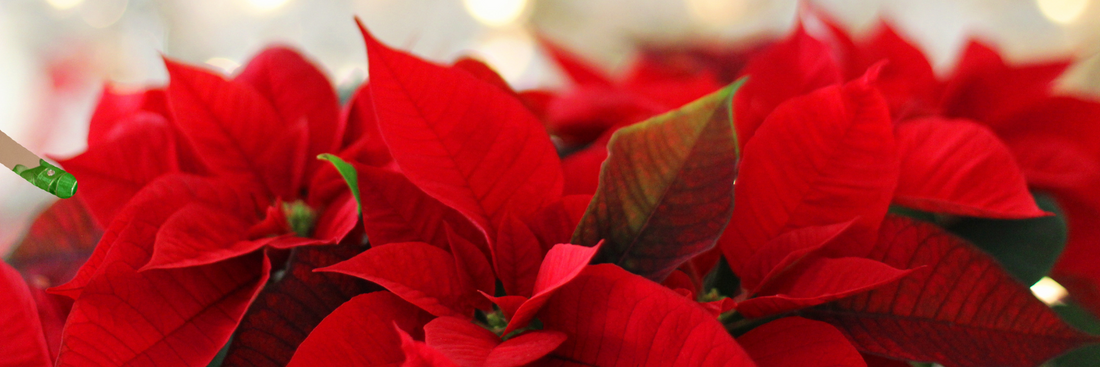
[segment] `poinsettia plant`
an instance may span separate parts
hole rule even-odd
[[[361,24],[371,76],[344,104],[314,64],[286,46],[265,49],[232,78],[165,58],[169,85],[128,94],[106,88],[90,123],[87,152],[59,162],[83,183],[77,197],[50,206],[0,272],[0,286],[12,297],[0,319],[0,360],[22,365],[293,366],[899,366],[911,361],[957,366],[1034,366],[1099,338],[1070,326],[1027,288],[1047,272],[1069,287],[1073,301],[1094,312],[1100,308],[1092,261],[1099,252],[1090,229],[1100,156],[1089,139],[1097,137],[1100,103],[1050,91],[1066,63],[1009,66],[988,46],[973,42],[949,78],[937,78],[921,52],[885,24],[870,39],[856,39],[818,13],[827,28],[813,35],[800,25],[785,39],[730,56],[662,49],[647,54],[623,81],[607,75],[547,39],[543,43],[575,84],[565,91],[514,91],[489,66],[468,57],[444,66],[383,45]],[[1056,241],[1069,226],[1065,254]]]

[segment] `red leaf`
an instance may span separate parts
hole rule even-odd
[[[539,240],[544,251],[548,251],[552,246],[562,243],[568,243],[571,239],[574,231],[586,211],[589,204],[592,200],[592,195],[566,195],[559,200],[546,206],[527,221],[528,226]]]
[[[401,341],[401,348],[405,355],[405,359],[402,365],[404,367],[457,367],[457,365],[440,352],[429,346],[425,343],[413,340],[411,336],[403,330],[398,327],[397,332]]]
[[[990,47],[978,41],[971,41],[963,52],[958,65],[946,85],[942,103],[945,115],[992,123],[999,121],[1049,96],[1056,78],[1060,76],[1070,64],[1070,60],[1065,60],[1022,66],[1007,66],[999,54]]]
[[[362,246],[354,240],[335,246],[314,246],[297,249],[292,255],[284,276],[264,289],[246,313],[235,334],[223,363],[224,366],[285,366],[291,359],[296,349],[317,325],[338,307],[357,295],[365,292],[380,290],[378,286],[359,279],[341,274],[313,272],[316,268],[332,265],[349,258],[362,251]]]
[[[333,244],[338,243],[344,239],[359,223],[359,209],[358,204],[352,195],[349,192],[332,201],[322,210],[321,214],[318,218],[313,232],[312,237],[324,244]]]
[[[547,110],[548,129],[556,136],[560,137],[567,146],[576,146],[589,143],[618,126],[627,126],[668,110],[669,108],[635,94],[607,87],[582,87],[550,101]]]
[[[598,141],[585,148],[564,158],[562,162],[563,177],[565,178],[565,183],[562,194],[569,195],[594,195],[598,188],[601,167],[608,157],[607,144]]]
[[[866,363],[868,367],[911,367],[911,364],[903,361],[888,358],[867,354],[863,354],[863,358]]]
[[[138,273],[137,269],[148,259],[148,250],[136,243],[122,242],[114,245],[101,271],[85,287],[74,305],[67,321],[57,366],[153,364],[160,366],[194,366],[208,363],[227,341],[251,302],[267,281],[270,264],[263,255],[258,253],[204,266],[179,269],[151,270]]]
[[[299,346],[288,366],[293,367],[315,366],[319,365],[332,366],[382,366],[393,367],[400,366],[405,357],[401,349],[401,340],[395,327],[411,332],[418,336],[423,336],[422,326],[431,320],[432,316],[388,292],[383,291],[357,296],[339,307],[321,322]]]
[[[582,85],[588,85],[611,86],[613,83],[607,75],[596,67],[583,60],[577,55],[553,42],[544,36],[539,36],[538,40],[541,46],[547,51],[557,64],[575,84]]]
[[[847,257],[834,259],[830,258],[808,259],[795,264],[784,272],[771,276],[753,292],[757,296],[741,302],[737,306],[737,311],[749,318],[755,318],[784,313],[821,304],[878,288],[896,281],[910,274],[914,270],[900,270],[877,261],[860,258]]]
[[[559,289],[539,315],[545,330],[563,331],[569,338],[547,357],[559,363],[569,364],[609,366],[755,366],[749,357],[711,314],[691,300],[646,279],[629,273],[611,264],[603,264],[589,267],[572,281]]]
[[[484,367],[517,367],[526,365],[542,358],[550,353],[564,342],[567,338],[566,334],[556,331],[540,330],[525,333],[505,341],[493,349],[486,359]]]
[[[733,310],[737,308],[738,303],[731,298],[722,298],[718,300],[702,303],[700,304],[717,319],[720,315]]]
[[[444,249],[449,248],[445,227],[449,226],[464,238],[478,240],[484,236],[461,214],[420,190],[402,174],[368,166],[356,165],[362,206],[364,228],[372,244],[376,246],[399,242],[425,242]]]
[[[155,361],[159,365],[191,365],[207,363],[226,342],[250,303],[267,280],[271,265],[261,253],[197,267],[137,272],[150,260],[158,228],[174,213],[192,202],[221,203],[249,203],[238,192],[215,181],[184,175],[170,175],[157,180],[136,195],[107,230],[89,261],[83,266],[75,279],[61,288],[64,293],[77,297],[65,327],[58,365],[119,365]]]
[[[565,244],[557,245],[548,252],[540,268],[539,273],[534,285],[534,295],[522,304],[515,312],[502,335],[507,335],[516,330],[525,327],[551,298],[558,289],[572,281],[591,261],[593,257],[599,250],[603,242],[593,247],[588,247]]]
[[[1049,215],[1037,207],[1028,189],[1024,177],[1007,147],[989,130],[968,121],[930,118],[898,124],[895,129],[901,161],[901,173],[894,201],[901,205],[925,211],[967,216],[1006,219],[1021,219]]]
[[[335,153],[343,136],[345,127],[344,120],[339,119],[339,106],[335,90],[321,71],[292,48],[280,46],[266,48],[252,59],[235,79],[250,85],[266,99],[285,125],[289,126],[304,120],[308,128],[308,146],[306,157],[313,157],[323,153]],[[305,175],[309,175],[323,163],[317,160],[307,159]]]
[[[888,62],[883,66],[876,85],[883,94],[896,121],[909,116],[926,114],[934,112],[939,90],[939,85],[929,61],[921,50],[897,33],[890,24],[883,22],[878,25],[877,29],[870,38],[863,40],[857,45],[849,44],[843,56],[847,78],[855,78],[865,73],[867,69],[885,60]],[[840,35],[843,31],[834,25],[834,30]],[[846,34],[840,36],[848,38]]]
[[[454,257],[455,266],[460,276],[468,280],[470,286],[476,290],[490,294],[495,294],[496,290],[495,282],[496,278],[491,264],[483,252],[474,244],[451,231],[448,226],[447,232],[451,251]],[[491,310],[491,304],[480,297],[473,297],[481,302],[478,307],[484,310]]]
[[[7,366],[51,366],[52,359],[46,341],[35,300],[19,272],[4,262],[0,261],[0,294],[4,294],[4,301],[0,307],[0,340],[5,340],[0,345],[0,364]]]
[[[422,242],[405,242],[374,247],[346,261],[318,270],[345,274],[368,280],[386,288],[403,299],[437,316],[471,317],[476,304],[483,302],[483,298],[477,294],[476,290],[457,269],[455,257],[447,251]]]
[[[268,241],[250,241],[246,236],[252,223],[258,218],[240,215],[212,206],[199,203],[194,203],[183,207],[169,217],[157,232],[152,257],[142,270],[154,269],[181,268],[209,264],[250,253],[263,247]]]
[[[387,146],[380,133],[370,92],[369,84],[364,83],[355,93],[347,104],[342,114],[347,126],[343,141],[342,147],[347,147],[341,156],[347,155],[357,162],[376,167],[384,167],[393,161]]]
[[[1033,296],[1028,288],[1020,284],[991,258],[976,248],[944,232],[933,225],[899,217],[891,217],[882,223],[879,240],[869,257],[891,266],[906,268],[928,266],[932,270],[916,272],[893,284],[804,311],[803,315],[831,323],[843,332],[860,351],[909,360],[932,361],[955,366],[1033,366],[1073,348],[1097,339],[1067,325],[1047,306]]]
[[[694,299],[694,294],[698,292],[698,288],[692,281],[690,277],[684,272],[680,270],[674,270],[661,284],[666,287],[673,290],[682,289],[690,292],[693,294],[688,298]]]
[[[765,281],[786,270],[812,252],[827,245],[851,227],[855,220],[847,222],[823,226],[813,226],[801,228],[786,232],[770,241],[752,256],[746,263],[744,270],[739,273],[742,288],[750,291],[755,290]]]
[[[801,25],[784,41],[772,45],[750,60],[742,72],[742,76],[748,76],[748,80],[734,101],[737,114],[736,127],[739,147],[744,148],[754,135],[755,131],[778,106],[787,100],[842,81],[840,71],[827,46],[809,35]]]
[[[851,243],[845,247],[843,255],[862,256],[871,246],[879,223],[885,214],[898,180],[898,159],[887,107],[881,96],[869,84],[874,70],[867,77],[843,85],[823,88],[808,95],[792,99],[777,108],[768,118],[745,149],[736,190],[737,203],[730,226],[722,236],[723,251],[733,271],[739,274],[744,270],[746,261],[766,243],[780,234],[796,228],[839,223],[859,217],[845,236]]]
[[[176,137],[165,119],[156,115],[144,115],[153,119],[143,121],[114,135],[109,139],[104,136],[99,144],[91,146],[83,154],[58,162],[79,181],[78,197],[84,201],[100,225],[105,226],[109,225],[119,211],[141,188],[161,175],[181,171],[175,143]]]
[[[609,147],[610,154],[600,173],[600,187],[574,234],[572,243],[590,246],[602,240],[606,242],[596,261],[617,264],[629,271],[659,281],[681,264],[696,255],[712,248],[728,222],[733,209],[733,186],[738,156],[731,101],[741,83],[736,83],[677,110],[619,130],[612,138]]]
[[[158,115],[163,118],[169,115],[165,91],[161,89],[150,89],[133,93],[118,93],[109,85],[105,85],[89,122],[88,146],[94,146],[112,139],[121,131],[126,131],[136,115]],[[138,121],[145,119],[139,117]]]
[[[368,51],[372,95],[380,129],[401,171],[424,192],[465,215],[490,239],[506,212],[523,218],[559,197],[562,185],[560,162],[547,134],[535,117],[515,98],[496,87],[476,79],[468,73],[431,64],[383,45],[362,28]],[[490,110],[479,106],[494,106]]]
[[[171,81],[168,88],[168,97],[173,109],[174,121],[187,136],[196,149],[213,171],[225,174],[251,174],[273,194],[285,200],[291,200],[297,197],[296,187],[301,176],[301,167],[287,162],[304,162],[305,153],[302,147],[284,145],[290,143],[298,143],[292,138],[305,136],[304,131],[297,131],[294,127],[305,129],[304,121],[283,122],[265,97],[249,86],[239,82],[228,81],[211,72],[165,59]]]
[[[539,241],[529,227],[521,221],[509,215],[502,223],[494,248],[494,263],[497,274],[507,294],[528,297],[532,296],[544,253]]]
[[[76,299],[80,294],[82,288],[99,272],[115,243],[124,243],[140,246],[147,251],[146,257],[137,268],[144,266],[154,251],[153,244],[160,226],[179,210],[195,202],[232,207],[232,203],[242,208],[254,203],[254,199],[249,193],[223,181],[182,174],[163,175],[147,185],[123,208],[108,228],[88,259],[77,272],[76,276],[67,283],[50,289],[50,293],[61,294]]]
[[[459,366],[464,367],[477,367],[484,366],[486,359],[494,348],[501,343],[500,337],[488,330],[466,319],[451,317],[440,317],[433,320],[424,326],[426,344],[438,351]]]
[[[763,367],[805,366],[810,367],[866,367],[867,365],[857,350],[847,341],[842,333],[829,324],[797,317],[787,317],[761,325],[736,339],[758,366]]]
[[[643,67],[633,69],[629,77],[623,83],[626,89],[669,107],[681,106],[721,89],[725,85],[711,71],[706,70],[688,75],[667,76],[653,75],[659,73],[645,67],[644,63],[635,63]]]
[[[471,57],[463,57],[453,63],[452,68],[459,69],[467,72],[476,78],[489,84],[496,86],[502,90],[518,98],[517,94],[499,74],[491,67],[487,65],[482,61]]]
[[[491,296],[482,292],[481,294],[499,307],[505,318],[510,320],[523,303],[527,301],[529,297],[509,295],[498,297]]]
[[[97,223],[81,200],[57,200],[38,216],[26,234],[6,260],[39,287],[43,288],[69,281],[75,276],[77,270],[90,256],[104,231]]]

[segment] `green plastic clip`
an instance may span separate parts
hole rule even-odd
[[[40,159],[38,167],[31,168],[18,164],[13,168],[13,171],[32,184],[60,198],[64,199],[72,197],[76,193],[77,187],[77,181],[73,175],[45,161]]]

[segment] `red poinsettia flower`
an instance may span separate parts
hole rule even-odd
[[[861,351],[910,360],[933,360],[965,365],[985,347],[960,348],[970,353],[945,353],[936,346],[912,343],[869,346],[886,331],[864,323],[879,317],[903,319],[902,331],[946,321],[957,324],[956,332],[992,321],[1001,332],[1026,339],[1032,324],[1015,322],[1015,312],[1031,312],[1059,336],[1044,340],[1028,340],[1028,352],[1004,357],[998,365],[1033,365],[1091,338],[1062,324],[1052,312],[980,251],[929,226],[883,217],[891,204],[952,215],[1015,219],[1048,215],[1037,208],[1011,152],[990,130],[972,122],[929,116],[921,119],[899,118],[898,114],[912,114],[921,98],[905,99],[927,81],[898,81],[912,62],[888,69],[893,64],[865,63],[859,74],[844,77],[828,46],[799,28],[790,39],[775,44],[747,65],[746,106],[757,106],[764,120],[738,120],[738,138],[745,145],[737,187],[737,208],[720,244],[733,271],[740,276],[744,290],[737,305],[738,314],[750,319],[802,309],[801,313],[836,325]],[[1007,287],[1003,294],[982,301],[1007,305],[1020,303],[1009,312],[989,312],[987,321],[968,320],[966,314],[953,311],[932,314],[920,310],[962,310],[978,305],[974,300],[953,298],[954,286],[928,283],[942,277],[968,279],[971,265],[956,268],[954,257],[963,255],[991,266],[998,276],[973,283],[979,287]],[[815,81],[854,77],[855,81],[818,88]],[[923,241],[942,235],[952,251]],[[905,48],[877,46],[874,52],[894,52]],[[897,293],[899,289],[921,289],[918,296]],[[798,61],[782,72],[771,66]],[[880,43],[898,39],[888,35],[875,38]],[[914,308],[890,308],[902,301]],[[833,313],[846,315],[840,318],[820,316]],[[927,256],[916,262],[913,254]]]
[[[839,32],[823,42],[800,27],[787,39],[770,45],[745,64],[744,78],[725,87],[712,83],[714,73],[676,73],[644,59],[636,75],[618,83],[554,50],[585,98],[538,99],[512,91],[492,69],[472,58],[441,66],[389,48],[363,29],[371,77],[340,114],[330,85],[307,61],[285,47],[266,50],[232,80],[168,60],[169,88],[125,96],[107,91],[94,119],[87,153],[62,163],[88,184],[78,200],[107,230],[74,279],[52,291],[75,299],[60,341],[57,365],[203,365],[235,334],[227,363],[446,366],[597,365],[849,366],[890,365],[894,358],[967,366],[1029,366],[1096,339],[1066,325],[991,257],[936,225],[887,214],[894,206],[956,216],[1014,219],[1044,217],[1027,190],[1068,176],[1042,163],[1054,146],[1029,142],[1025,116],[1047,116],[1047,108],[1070,107],[1066,120],[1089,116],[1092,110],[1045,92],[1048,70],[1008,72],[992,52],[971,51],[962,63],[997,67],[960,67],[949,82],[937,83],[921,60],[904,60],[916,50],[891,30],[859,43]],[[0,284],[16,296],[2,320],[16,336],[19,358],[41,364],[52,359],[49,309],[14,271],[2,266]],[[722,295],[703,287],[717,247],[739,279],[741,291]],[[581,154],[588,177],[561,161],[546,128],[570,145],[598,141]],[[1003,93],[995,77],[1008,73],[1030,90],[1022,94]],[[1053,128],[1049,140],[1057,142],[1087,127]],[[38,269],[25,274],[51,283],[68,277]],[[1076,182],[1056,194],[1082,195]],[[15,265],[36,269],[25,252]],[[327,152],[333,168],[311,157]],[[532,111],[545,111],[544,126]]]
[[[382,167],[356,164],[365,229],[372,242],[372,248],[345,262],[323,269],[361,277],[386,287],[390,292],[360,296],[340,308],[315,329],[297,352],[292,364],[321,363],[383,365],[403,363],[407,365],[518,366],[537,361],[574,361],[602,365],[635,365],[648,358],[649,365],[695,364],[753,365],[708,309],[672,290],[611,265],[587,267],[604,245],[567,245],[592,196],[561,196],[561,167],[549,138],[537,120],[511,92],[486,74],[471,74],[466,67],[434,65],[382,45],[364,30],[373,79],[359,96],[372,102],[356,104],[366,110],[372,107],[381,140],[387,143],[393,162]],[[688,345],[712,345],[686,354],[678,348],[658,349],[646,347],[659,341],[674,341]],[[655,328],[632,321],[667,316],[683,327]],[[590,353],[595,344],[619,345],[624,337],[633,340],[616,354]],[[592,308],[583,299],[589,294],[611,294],[600,306]],[[375,335],[373,347],[361,347],[353,336],[363,332]],[[712,121],[726,121],[728,146],[733,144],[727,108]],[[629,311],[616,305],[642,302],[640,311]],[[477,325],[475,310],[489,318]],[[469,110],[478,105],[497,106],[487,110]],[[468,139],[492,138],[475,145]],[[711,245],[719,232],[711,230]],[[733,175],[721,176],[732,184]],[[504,289],[495,289],[498,278]],[[491,299],[501,311],[494,312]]]
[[[61,163],[83,183],[80,197],[107,230],[93,253],[71,281],[50,290],[76,299],[63,334],[58,364],[97,363],[109,365],[153,361],[159,364],[195,365],[208,362],[224,344],[268,279],[271,267],[265,248],[274,249],[339,242],[357,223],[356,204],[339,175],[312,157],[342,149],[344,125],[333,89],[321,73],[297,53],[287,48],[270,48],[256,57],[232,81],[205,70],[166,60],[171,81],[167,89],[122,96],[107,90],[93,119],[87,152]]]
[[[943,152],[954,146],[991,163],[970,178],[959,180],[964,185],[949,185],[944,182],[935,186],[945,191],[955,186],[981,187],[983,192],[993,190],[1007,199],[1008,191],[994,187],[999,182],[1016,181],[1011,162],[1015,162],[1030,189],[1054,196],[1069,225],[1069,241],[1051,274],[1068,288],[1073,298],[1100,315],[1100,275],[1095,270],[1097,241],[1100,237],[1089,223],[1100,213],[1100,202],[1093,190],[1100,182],[1099,154],[1093,143],[1100,132],[1092,126],[1100,117],[1100,101],[1073,95],[1059,95],[1053,91],[1054,81],[1068,68],[1069,59],[1012,66],[1006,63],[992,46],[972,40],[963,51],[958,64],[947,78],[938,81],[922,52],[887,24],[881,24],[875,34],[863,41],[856,41],[826,17],[842,64],[848,73],[880,60],[889,60],[879,84],[890,102],[894,121],[911,121],[898,125],[899,135],[905,132],[907,144],[936,141],[937,150],[923,149],[925,155],[947,157]],[[931,211],[982,217],[1018,218],[1023,216],[991,215],[996,213],[936,209],[899,201],[903,205]],[[1003,204],[998,212],[1005,214],[1022,210],[1028,202],[1022,197],[1015,201],[1016,211]],[[932,159],[920,164],[926,167],[938,160]],[[915,172],[903,169],[904,174]]]

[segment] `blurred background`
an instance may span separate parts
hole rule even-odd
[[[795,22],[798,0],[211,0],[0,0],[0,129],[40,156],[67,157],[83,152],[88,119],[105,81],[124,88],[163,84],[167,76],[159,56],[163,55],[230,73],[266,45],[276,42],[291,45],[311,56],[338,87],[350,88],[366,77],[365,50],[352,16],[359,16],[382,41],[433,60],[448,61],[462,54],[476,54],[493,66],[517,89],[563,86],[562,77],[533,40],[540,33],[612,72],[621,71],[637,52],[639,44],[701,42],[747,44],[783,36]],[[857,34],[874,26],[880,17],[888,20],[926,51],[940,74],[949,71],[959,51],[969,37],[977,37],[997,45],[1012,63],[1071,56],[1077,61],[1059,87],[1100,96],[1100,0],[817,0],[809,2],[830,12]],[[37,214],[53,199],[5,169],[0,175],[0,254],[5,254]]]

